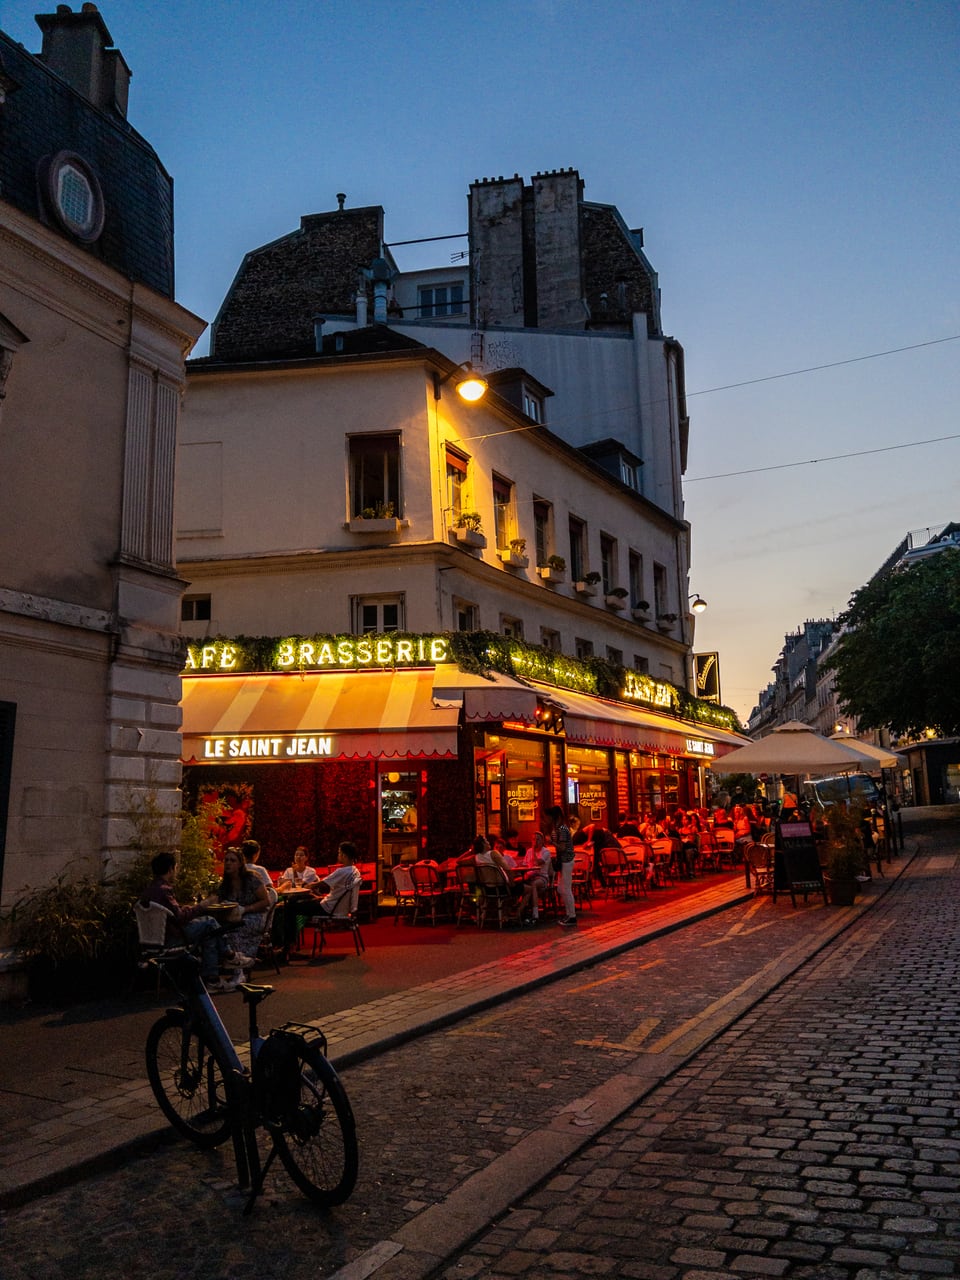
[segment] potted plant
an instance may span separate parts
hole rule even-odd
[[[869,877],[869,867],[861,833],[863,814],[859,807],[839,803],[831,806],[826,816],[828,839],[822,854],[824,880],[830,902],[835,905],[852,905],[860,888],[861,881]]]
[[[503,563],[512,567],[524,568],[528,566],[529,560],[525,553],[526,539],[521,537],[516,537],[510,540],[508,549],[502,549],[498,552]]]
[[[380,533],[390,533],[398,531],[400,527],[400,522],[395,513],[395,504],[391,502],[379,502],[374,506],[363,507],[359,515],[351,518],[348,525],[350,531],[367,534]]]
[[[648,617],[650,608],[649,603],[645,600],[638,600],[633,605],[631,611],[633,618],[637,620],[644,620]]]
[[[601,579],[601,574],[596,571],[591,571],[583,575],[583,578],[574,583],[575,589],[579,594],[587,596],[594,596],[596,593],[595,589],[596,585]]]
[[[486,547],[486,539],[481,530],[481,517],[479,512],[473,511],[461,511],[454,520],[454,533],[458,541],[468,546],[482,548]]]
[[[619,610],[625,608],[625,601],[628,594],[627,588],[619,587],[614,587],[605,593],[605,603],[608,608]]]
[[[670,630],[677,621],[678,614],[674,613],[657,614],[657,624],[660,630],[665,631]]]
[[[566,568],[566,560],[560,555],[550,555],[543,563],[538,565],[537,571],[540,577],[545,581],[557,583],[564,580]]]

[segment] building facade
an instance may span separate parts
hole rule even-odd
[[[665,408],[656,429],[639,408],[637,361],[653,324],[645,313],[622,315],[618,331],[574,327],[567,333],[538,328],[541,312],[524,314],[510,337],[476,328],[469,297],[444,273],[404,280],[384,247],[382,209],[346,209],[303,218],[298,232],[247,254],[215,324],[210,358],[190,362],[178,466],[177,567],[190,584],[184,602],[183,632],[193,643],[184,682],[184,763],[191,797],[218,796],[264,846],[267,864],[304,842],[320,862],[346,830],[385,873],[398,858],[459,852],[476,830],[533,832],[544,804],[562,801],[611,826],[620,811],[702,801],[705,763],[738,743],[733,716],[690,698],[689,532],[676,485],[685,430]],[[470,353],[488,381],[486,396],[469,405],[455,391]],[[585,401],[581,379],[594,380],[593,431],[577,442],[572,424]],[[678,383],[679,349],[657,338],[660,378]],[[612,435],[609,406],[622,415],[628,383],[633,407]],[[408,294],[435,313],[406,319]],[[580,290],[581,252],[564,245]],[[550,365],[565,338],[569,355]],[[547,382],[548,365],[563,387]]]
[[[148,800],[171,819],[179,812],[180,581],[173,562],[173,490],[176,435],[186,355],[205,326],[173,301],[172,183],[153,151],[125,119],[129,72],[94,4],[74,14],[65,6],[36,18],[43,33],[42,51],[35,56],[0,33],[0,485],[4,523],[0,547],[0,894],[6,907],[27,887],[41,887],[64,871],[97,874],[131,847],[130,815]]]

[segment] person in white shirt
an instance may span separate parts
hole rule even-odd
[[[533,837],[533,842],[525,855],[521,864],[525,870],[523,885],[523,899],[520,916],[521,924],[535,924],[539,922],[540,895],[545,893],[553,880],[553,869],[552,864],[553,848],[546,845],[542,832],[536,831]]]
[[[307,865],[307,850],[302,846],[297,848],[294,854],[292,865],[285,870],[279,882],[278,887],[281,893],[294,889],[298,889],[310,886],[319,882],[319,877],[315,869]]]
[[[355,865],[357,854],[356,846],[351,842],[345,841],[339,845],[338,852],[339,865],[324,878],[322,885],[327,891],[322,897],[313,889],[314,898],[318,898],[318,911],[330,916],[349,916],[353,895],[351,890],[361,882],[361,873]]]
[[[248,870],[258,877],[266,887],[269,901],[271,906],[276,906],[278,895],[267,869],[259,865],[260,845],[257,841],[250,839],[242,843],[240,851]]]

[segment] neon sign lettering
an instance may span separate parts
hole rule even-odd
[[[247,758],[268,759],[325,757],[334,755],[333,737],[324,735],[259,737],[246,735],[228,738],[202,738],[202,758],[209,761]]]

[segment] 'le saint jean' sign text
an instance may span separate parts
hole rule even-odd
[[[448,641],[444,636],[434,635],[407,636],[340,636],[278,641],[266,669],[280,671],[386,668],[410,666],[430,666],[450,661]],[[203,672],[236,672],[248,669],[242,642],[215,641],[201,645],[189,645],[184,669],[186,673]]]
[[[327,735],[301,736],[278,735],[265,737],[261,736],[244,735],[232,737],[206,737],[202,739],[204,760],[217,760],[250,758],[267,759],[327,757],[334,755],[333,738]]]

